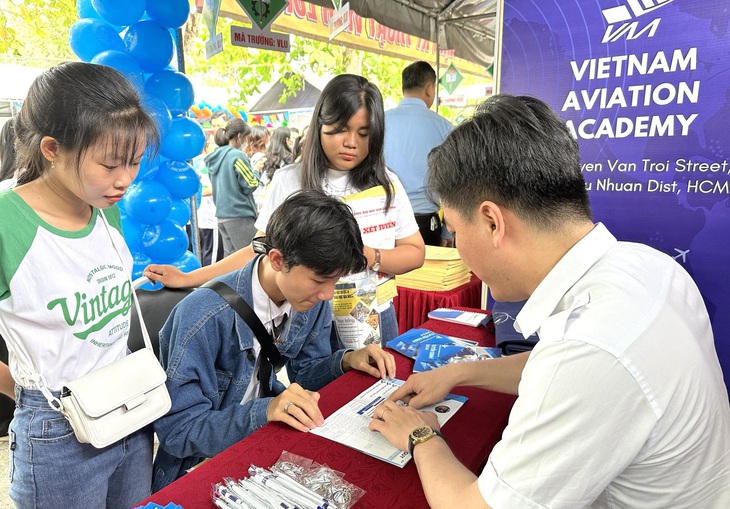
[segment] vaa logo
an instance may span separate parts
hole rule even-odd
[[[659,25],[661,18],[656,18],[646,24],[642,25],[640,21],[636,19],[672,2],[674,0],[626,0],[628,5],[622,5],[602,10],[604,17],[609,24],[603,36],[602,43],[614,42],[625,36],[628,40],[636,39],[645,34],[649,37],[653,37]]]

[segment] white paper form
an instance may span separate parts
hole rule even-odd
[[[326,419],[323,425],[309,432],[342,444],[399,467],[403,467],[411,458],[409,453],[393,447],[379,432],[371,431],[368,427],[376,407],[386,400],[395,389],[405,382],[401,380],[378,380],[372,386],[361,393]],[[467,397],[450,394],[443,401],[420,409],[432,412],[437,416],[440,426],[444,425],[459,408],[466,402]]]

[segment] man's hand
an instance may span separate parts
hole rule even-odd
[[[448,247],[453,248],[454,246],[454,239],[441,238],[440,241],[440,246],[443,247]]]
[[[271,400],[267,409],[267,421],[272,422],[277,421],[285,423],[294,428],[303,432],[307,432],[316,427],[320,426],[324,423],[324,419],[318,407],[319,393],[306,390],[296,383],[292,383],[286,390]]]
[[[414,374],[409,377],[404,384],[395,390],[391,395],[389,399],[394,402],[400,400],[414,408],[420,408],[443,400],[448,393],[457,385],[455,379],[452,375],[454,370],[452,366],[445,366],[436,369],[421,373]]]
[[[385,351],[378,345],[367,345],[366,347],[345,353],[342,360],[343,371],[347,372],[351,369],[354,369],[365,372],[374,377],[384,379],[387,377],[391,378],[395,378],[396,374],[395,360],[392,354]]]
[[[418,427],[426,425],[438,430],[439,428],[437,417],[433,413],[427,412],[422,412],[406,406],[396,404],[395,402],[388,400],[376,408],[373,414],[373,418],[369,425],[369,429],[380,432],[392,445],[403,451],[408,451],[408,438],[412,431]]]
[[[188,282],[187,274],[183,272],[178,268],[172,265],[149,264],[144,270],[143,275],[154,282],[163,284],[165,286],[173,288],[183,288],[195,286],[195,285]]]

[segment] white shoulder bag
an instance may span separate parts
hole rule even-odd
[[[98,448],[103,448],[127,436],[166,414],[171,407],[171,400],[165,384],[166,374],[154,353],[136,295],[133,288],[132,293],[146,347],[102,368],[97,369],[80,378],[67,383],[62,390],[59,410],[69,421],[78,440],[83,443],[89,443]]]

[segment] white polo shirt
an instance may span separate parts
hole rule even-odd
[[[644,245],[617,241],[600,223],[565,255],[537,288],[516,319],[516,327],[526,337],[537,330],[540,338],[524,369],[517,398],[501,441],[496,445],[478,482],[482,495],[491,508],[691,508],[730,508],[730,407],[705,305],[695,283],[683,268],[670,257]]]

